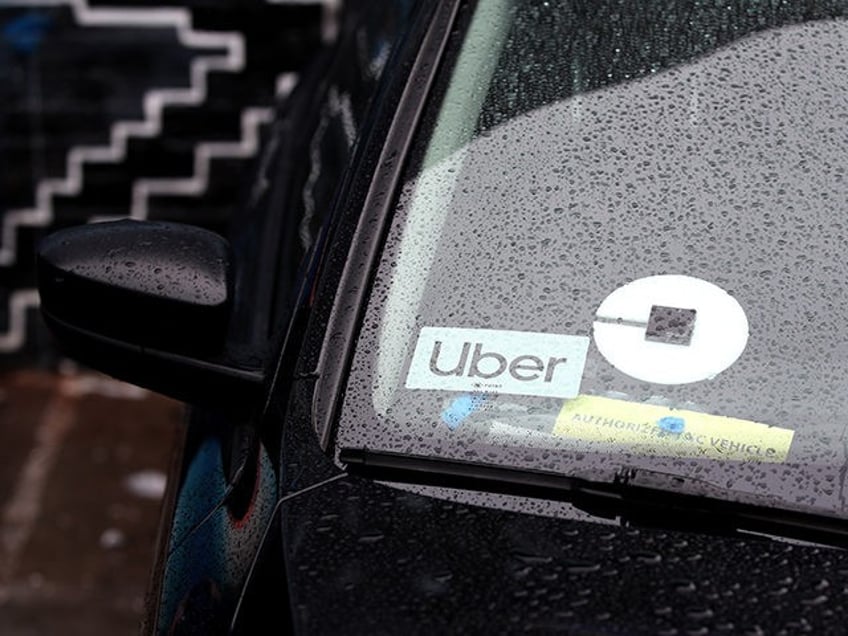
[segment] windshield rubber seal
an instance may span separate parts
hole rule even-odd
[[[318,435],[321,448],[326,452],[331,447],[337,412],[352,359],[353,347],[360,327],[374,272],[378,263],[391,218],[395,197],[410,149],[445,50],[448,44],[462,0],[443,0],[436,9],[411,70],[377,163],[377,168],[364,201],[360,218],[350,242],[349,258],[344,266],[325,332],[321,356],[315,370],[316,381],[313,394],[312,423]]]

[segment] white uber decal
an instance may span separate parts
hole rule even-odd
[[[571,399],[578,395],[589,343],[588,337],[532,332],[460,328],[423,327],[420,333],[406,379],[406,388],[541,396]]]
[[[710,379],[731,366],[744,352],[749,336],[749,325],[745,312],[738,301],[721,288],[705,280],[683,275],[657,275],[633,281],[613,291],[598,308],[593,327],[595,342],[602,355],[618,370],[638,380],[657,384],[678,385]]]

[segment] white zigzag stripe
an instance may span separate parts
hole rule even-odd
[[[72,195],[81,192],[83,177],[83,165],[88,162],[118,163],[126,156],[127,142],[130,137],[153,137],[161,132],[162,111],[168,105],[196,105],[206,98],[206,79],[210,71],[239,72],[244,66],[244,43],[240,34],[193,31],[190,12],[184,9],[158,8],[148,9],[88,8],[84,0],[0,0],[3,6],[37,7],[70,5],[77,23],[84,26],[132,26],[142,28],[175,27],[180,43],[190,48],[219,48],[227,50],[227,56],[200,58],[193,61],[190,68],[190,89],[155,89],[145,94],[143,105],[145,120],[116,122],[111,129],[109,146],[72,148],[66,159],[66,175],[64,179],[47,179],[37,185],[35,208],[10,211],[4,218],[2,243],[0,247],[0,266],[13,264],[16,254],[16,229],[20,226],[46,226],[53,220],[53,196],[60,194]],[[218,157],[251,157],[258,149],[258,127],[270,120],[271,109],[249,109],[242,113],[242,141],[237,143],[203,143],[195,150],[194,177],[183,180],[146,180],[134,183],[131,214],[132,218],[146,218],[148,196],[155,194],[201,194],[208,184],[210,161]],[[13,291],[8,301],[8,324],[6,334],[0,333],[0,353],[14,352],[24,345],[27,324],[26,311],[39,306],[38,292],[34,288]],[[297,73],[286,73],[279,76],[276,83],[278,97],[288,94],[296,83]],[[324,31],[332,31],[337,15],[324,7]],[[335,0],[324,0],[324,4],[334,8]]]
[[[195,147],[193,177],[185,179],[142,179],[135,182],[133,187],[130,217],[136,219],[147,219],[149,198],[156,195],[199,196],[205,192],[209,183],[211,160],[218,158],[248,158],[256,154],[259,147],[259,127],[271,121],[274,111],[270,108],[250,108],[243,111],[241,117],[242,139],[238,142],[208,142],[199,144]]]
[[[190,179],[161,179],[139,180],[134,184],[132,218],[146,219],[148,197],[154,195],[200,196],[208,186],[211,160],[218,158],[249,158],[257,153],[260,142],[259,130],[262,125],[270,122],[273,116],[273,108],[250,108],[243,111],[241,119],[242,139],[238,142],[226,143],[220,142],[199,144],[195,149],[194,174]],[[0,335],[0,353],[8,353],[20,349],[24,343],[26,332],[26,311],[39,305],[38,292],[34,289],[23,289],[12,292],[9,302],[9,320],[7,333]],[[278,79],[278,86],[286,86],[290,89],[294,82],[288,77],[295,74],[287,74]]]
[[[26,314],[27,310],[38,306],[40,300],[36,289],[22,289],[12,293],[8,302],[8,328],[5,334],[0,333],[0,353],[12,352],[21,348],[24,343],[26,332]]]
[[[228,52],[223,56],[200,57],[192,61],[190,69],[190,86],[186,89],[158,89],[147,92],[143,99],[144,121],[119,121],[112,126],[109,146],[72,147],[66,159],[66,176],[60,179],[45,179],[37,185],[34,208],[9,211],[4,217],[2,243],[0,247],[0,266],[13,264],[16,256],[16,229],[21,226],[46,226],[53,220],[53,197],[57,195],[71,196],[80,193],[83,183],[83,165],[90,162],[117,163],[126,157],[128,138],[133,137],[154,137],[161,132],[163,108],[174,105],[196,105],[205,101],[207,90],[207,75],[213,71],[237,72],[243,69],[245,59],[243,38],[239,33],[227,32],[222,33],[195,31],[192,27],[190,12],[186,9],[166,8],[136,9],[112,8],[89,8],[83,0],[3,0],[4,6],[19,5],[32,7],[71,4],[76,22],[82,26],[106,26],[148,28],[175,28],[181,44],[188,48],[209,48],[224,49]]]

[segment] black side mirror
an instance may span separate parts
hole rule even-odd
[[[228,321],[232,305],[232,266],[228,241],[213,233],[199,228],[176,223],[121,221],[74,227],[54,233],[41,242],[38,252],[38,281],[43,317],[65,350],[80,361],[115,376],[186,401],[202,404],[234,403],[259,389],[263,376],[260,361],[227,350]]]

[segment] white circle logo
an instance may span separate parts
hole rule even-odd
[[[606,360],[620,371],[636,379],[657,384],[675,385],[695,382],[712,378],[732,365],[744,351],[749,335],[749,325],[744,311],[738,302],[718,286],[694,277],[675,275],[659,275],[636,280],[617,289],[602,302],[596,313],[593,330],[596,345]]]

